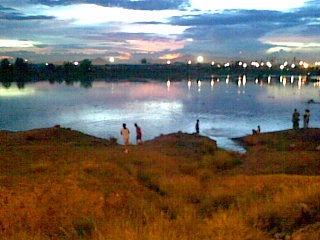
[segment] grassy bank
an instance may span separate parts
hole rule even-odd
[[[319,129],[311,129],[307,132],[295,133],[288,131],[249,136],[240,140],[249,148],[245,155],[218,149],[215,142],[207,138],[188,134],[178,133],[162,136],[138,146],[131,146],[128,154],[123,153],[123,147],[112,141],[97,138],[63,128],[49,128],[16,133],[0,131],[0,238],[9,239],[254,239],[268,239],[289,236],[293,239],[319,239],[320,203],[319,151],[314,148],[319,145]]]

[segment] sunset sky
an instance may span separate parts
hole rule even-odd
[[[179,61],[195,60],[197,56],[202,55],[205,62],[233,60],[251,60],[284,59],[291,60],[295,57],[312,63],[320,60],[320,7],[319,0],[233,0],[227,1],[205,0],[29,0],[0,0],[0,59],[7,58],[13,61],[18,57],[26,58],[32,63],[75,61],[100,58],[107,61],[113,56],[116,63],[140,63],[143,58],[152,63],[159,62],[164,62],[168,60]]]

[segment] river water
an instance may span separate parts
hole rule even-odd
[[[264,81],[255,81],[255,79],[243,79],[222,77],[200,82],[192,81],[169,82],[165,81],[122,81],[118,82],[94,81],[90,87],[84,87],[79,83],[71,84],[42,82],[26,83],[22,89],[13,84],[9,87],[0,87],[0,129],[15,131],[49,127],[59,124],[63,127],[71,128],[95,136],[105,138],[116,137],[121,144],[120,129],[125,122],[132,133],[131,142],[135,142],[135,134],[134,123],[138,123],[142,128],[144,140],[152,139],[162,134],[180,131],[190,133],[194,133],[196,120],[200,119],[200,134],[207,136],[217,141],[219,147],[239,151],[244,150],[230,139],[232,138],[247,135],[260,124],[262,132],[288,129],[292,127],[291,118],[294,108],[298,109],[302,120],[304,111],[308,108],[311,112],[310,127],[320,127],[320,86],[313,83],[304,83],[304,79],[298,77],[265,79]],[[316,103],[308,104],[311,99]]]

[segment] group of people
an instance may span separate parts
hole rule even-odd
[[[125,153],[128,153],[128,148],[130,137],[130,132],[126,125],[126,123],[123,123],[123,126],[120,132],[120,133],[122,136],[125,148]],[[136,123],[134,125],[136,129],[136,143],[137,145],[142,144],[142,131],[140,126]]]
[[[294,129],[299,129],[300,114],[297,109],[294,109],[294,111],[292,115],[293,130]],[[303,116],[303,126],[304,128],[308,128],[309,127],[309,123],[310,117],[311,114],[309,109],[305,109],[305,112]]]
[[[125,148],[125,153],[128,153],[128,148],[130,137],[130,132],[126,125],[126,123],[123,123],[123,126],[120,132],[122,136]],[[294,109],[294,111],[292,115],[293,129],[299,129],[300,113],[296,110],[298,109]],[[136,143],[137,145],[142,144],[142,131],[140,126],[136,123],[134,125],[136,129]],[[308,128],[309,126],[310,114],[311,116],[310,111],[309,109],[305,109],[305,112],[303,116],[303,126],[304,128]],[[198,120],[197,118],[195,126],[195,130],[196,134],[199,134],[200,130],[199,118]],[[252,132],[253,135],[258,134],[261,132],[260,125],[259,127],[258,125],[257,130],[253,129]]]
[[[120,132],[121,136],[122,136],[125,149],[124,152],[127,153],[129,152],[128,145],[129,145],[130,137],[130,131],[127,127],[126,123],[123,123],[122,128]],[[134,125],[136,129],[136,144],[138,145],[142,144],[142,131],[140,126],[136,123]],[[195,128],[196,134],[199,134],[200,130],[199,121],[198,119],[196,122]]]

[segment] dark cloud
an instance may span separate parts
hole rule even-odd
[[[313,36],[314,35],[319,35],[320,31],[319,24],[320,11],[314,9],[315,5],[310,4],[303,8],[290,12],[270,11],[248,10],[229,10],[217,13],[198,15],[193,16],[171,17],[171,24],[185,26],[190,26],[190,28],[186,30],[181,38],[190,38],[201,41],[209,41],[217,44],[228,45],[230,50],[233,46],[242,46],[240,47],[233,47],[243,49],[247,48],[253,50],[255,46],[259,49],[266,46],[261,44],[258,39],[270,32],[281,29],[289,29],[297,27],[301,29],[301,34]],[[315,8],[320,8],[317,4]],[[250,42],[250,44],[245,44]]]
[[[12,11],[15,9],[11,8],[5,7],[1,5],[0,4],[0,9],[1,13],[3,11]]]
[[[189,5],[187,0],[139,0],[135,1],[125,0],[79,0],[73,1],[69,0],[30,0],[30,3],[39,3],[45,5],[51,6],[58,5],[83,4],[95,4],[103,6],[112,7],[120,7],[129,9],[142,10],[154,10],[177,9],[182,9]]]
[[[47,20],[54,19],[54,17],[47,16],[41,15],[29,16],[25,16],[18,14],[4,14],[0,13],[0,19],[11,20],[21,20],[19,21],[28,20]]]
[[[306,27],[301,31],[302,35],[307,36],[320,36],[320,23],[316,23],[318,24],[313,24]]]
[[[176,25],[191,26],[214,25],[228,25],[251,24],[269,24],[273,25],[276,24],[280,24],[293,25],[300,21],[300,17],[295,15],[298,14],[285,13],[277,11],[270,11],[248,10],[228,10],[218,13],[205,14],[199,15],[191,15],[179,17],[171,17],[171,23]]]
[[[38,15],[34,15],[28,16],[21,13],[12,8],[10,8],[4,7],[0,5],[0,19],[7,20],[21,20],[19,21],[26,20],[47,20],[54,19],[54,17],[50,16]]]
[[[228,12],[216,14],[207,14],[200,16],[196,16],[192,18],[188,17],[176,18],[170,23],[178,25],[191,26],[184,33],[181,38],[190,38],[200,40],[207,40],[228,42],[237,41],[241,38],[251,41],[258,38],[271,31],[283,26],[289,27],[295,24],[293,22],[287,23],[282,19],[280,23],[271,19],[281,19],[287,17],[278,12],[256,11],[226,11]]]
[[[162,55],[179,52],[184,56],[198,55],[223,56],[236,57],[265,56],[266,50],[274,46],[263,43],[261,39],[269,43],[268,38],[279,37],[285,41],[285,37],[301,36],[310,37],[311,41],[320,35],[320,7],[319,0],[313,0],[308,2],[302,7],[288,11],[244,10],[235,9],[216,12],[186,11],[179,12],[190,15],[174,16],[170,18],[168,25],[188,27],[183,34],[174,36],[177,41],[192,39],[194,41],[187,41],[183,49],[173,51],[166,49],[162,46],[160,50],[144,55],[143,51],[130,49],[130,40],[142,40],[151,42],[155,40],[164,44],[168,38],[171,44],[173,36],[159,34],[137,33],[126,33],[121,31],[121,23],[112,22],[112,23],[82,26],[72,23],[73,19],[65,20],[58,20],[51,16],[39,15],[28,15],[17,9],[6,7],[5,4],[0,5],[0,31],[3,39],[27,39],[31,41],[42,43],[35,46],[39,52],[33,54],[40,59],[49,58],[77,59],[83,57],[88,58],[88,53],[92,50],[92,58],[105,56],[111,53],[118,57],[124,53],[140,59],[152,57],[156,58]],[[28,4],[41,4],[52,7],[79,4],[94,4],[111,7],[119,7],[127,9],[152,10],[157,14],[156,10],[176,9],[185,11],[189,4],[188,0],[138,0],[134,1],[126,0],[24,0]],[[135,24],[148,25],[164,24],[160,22],[152,21],[138,22]],[[28,59],[32,57],[32,52],[18,52],[19,56],[25,54]],[[41,55],[40,52],[51,52],[51,55]],[[128,29],[131,27],[124,23]]]

